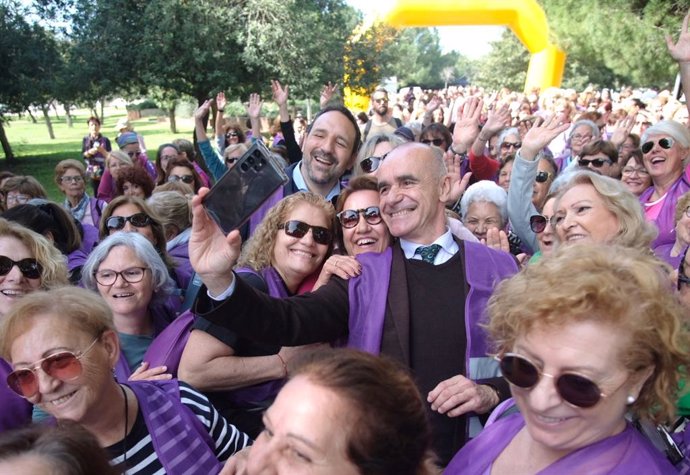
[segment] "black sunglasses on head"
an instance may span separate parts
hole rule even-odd
[[[354,228],[360,222],[360,214],[363,215],[366,222],[371,225],[379,224],[382,220],[381,212],[379,206],[372,206],[362,209],[350,209],[342,211],[336,215],[340,223],[343,228]]]
[[[517,354],[507,353],[499,358],[502,375],[509,383],[523,389],[533,389],[538,383],[542,376],[554,379],[557,392],[564,401],[574,406],[582,408],[589,408],[595,406],[602,398],[607,397],[593,381],[579,374],[566,372],[556,376],[542,372],[536,365],[526,358]]]
[[[41,277],[42,267],[35,258],[25,258],[18,261],[15,261],[6,256],[0,256],[0,276],[4,276],[10,273],[10,272],[15,265],[18,267],[23,276],[29,279],[37,279]]]
[[[603,167],[604,164],[612,164],[612,161],[609,159],[604,159],[600,158],[588,160],[589,159],[584,159],[580,158],[579,160],[578,158],[578,165],[581,167],[587,167],[591,164],[594,168],[599,168]]]
[[[106,227],[110,230],[120,230],[124,228],[127,222],[138,228],[145,227],[151,224],[151,218],[144,213],[137,213],[127,217],[119,216],[112,216],[106,220]]]
[[[672,138],[666,137],[659,139],[658,143],[661,148],[667,150],[673,146],[674,142]],[[641,151],[645,154],[649,153],[653,148],[655,144],[655,141],[651,140],[644,143],[641,147]]]
[[[316,243],[323,245],[329,245],[332,240],[332,232],[326,228],[319,226],[313,226],[298,220],[290,220],[283,224],[279,225],[279,229],[283,229],[287,235],[298,239],[304,237],[309,231],[311,228],[313,238]]]

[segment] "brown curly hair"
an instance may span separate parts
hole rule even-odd
[[[328,222],[328,228],[333,234],[335,227],[335,211],[332,205],[322,197],[310,192],[298,192],[283,199],[270,209],[245,245],[236,267],[249,267],[257,271],[273,265],[273,251],[279,226],[285,223],[289,215],[299,204],[305,203],[324,211]],[[330,243],[326,256],[330,255],[334,243]]]
[[[680,368],[690,367],[689,334],[684,323],[685,311],[674,292],[667,265],[642,250],[616,245],[579,244],[560,248],[551,256],[531,265],[515,276],[499,284],[488,304],[489,321],[487,328],[497,353],[511,351],[517,338],[532,331],[535,327],[557,329],[575,322],[594,321],[611,326],[628,335],[630,344],[619,357],[624,366],[634,374],[654,367],[653,372],[643,385],[638,398],[630,409],[638,415],[662,422],[672,421],[679,390]]]

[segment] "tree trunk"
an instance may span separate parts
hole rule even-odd
[[[168,108],[168,114],[170,125],[170,129],[171,133],[176,134],[177,134],[177,132],[175,116],[176,103],[174,101],[171,106],[171,107]]]
[[[35,118],[30,109],[31,108],[27,108],[26,110],[30,117],[31,117],[32,123],[36,124],[37,122],[36,118]]]
[[[104,97],[100,99],[100,114],[99,118],[101,122],[102,123],[103,123],[105,119],[104,116],[104,107],[105,99]]]
[[[71,115],[70,110],[71,104],[67,102],[63,104],[65,110],[66,120],[67,125],[69,128],[73,128],[73,119]]]
[[[60,120],[60,117],[58,112],[57,103],[58,102],[54,101],[51,103],[54,110],[56,119],[59,120]]]
[[[48,131],[50,139],[54,141],[55,137],[51,120],[49,114],[49,106],[48,106],[44,104],[41,107]]]
[[[308,97],[306,101],[307,109],[307,123],[311,123],[311,117],[312,113],[311,106],[311,99]]]
[[[10,163],[14,162],[15,158],[11,147],[6,135],[4,127],[4,118],[0,115],[0,142],[6,158],[6,161]]]

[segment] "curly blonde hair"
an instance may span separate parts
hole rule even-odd
[[[31,252],[35,259],[40,263],[42,268],[41,275],[41,288],[48,289],[69,284],[67,267],[65,258],[57,248],[45,238],[39,234],[19,224],[0,218],[0,237],[8,237],[16,239],[23,243]],[[12,258],[17,256],[6,256]]]
[[[553,208],[557,210],[565,193],[577,185],[591,185],[601,197],[606,208],[615,215],[619,223],[619,229],[617,234],[610,242],[614,244],[641,249],[649,249],[651,243],[658,234],[656,227],[645,218],[644,212],[638,198],[619,181],[587,170],[581,170],[572,174],[565,185],[560,188]]]
[[[638,398],[630,409],[638,415],[660,422],[672,421],[679,390],[680,367],[690,367],[689,335],[684,323],[685,311],[673,290],[668,267],[659,260],[640,249],[614,245],[579,244],[560,248],[550,257],[531,265],[515,276],[500,283],[488,304],[489,321],[487,328],[497,353],[511,351],[517,338],[526,334],[538,327],[556,330],[574,322],[593,321],[614,327],[628,336],[628,346],[619,357],[622,364],[633,374],[654,367],[653,373],[644,384]]]
[[[245,245],[236,267],[249,267],[257,271],[273,265],[273,251],[279,227],[287,221],[290,213],[300,204],[305,203],[325,212],[328,224],[328,228],[335,237],[335,211],[332,205],[322,197],[310,192],[298,192],[283,199],[270,209]],[[333,242],[331,242],[326,256],[330,255],[333,247]]]

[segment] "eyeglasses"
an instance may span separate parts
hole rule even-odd
[[[168,161],[170,160],[175,159],[179,156],[177,155],[162,155],[161,157],[161,161]]]
[[[674,144],[674,139],[667,137],[659,139],[658,144],[661,148],[667,150],[671,148]],[[644,143],[641,147],[641,151],[645,154],[649,153],[653,148],[656,142],[652,140],[653,141],[648,141]]]
[[[435,146],[439,147],[446,142],[443,138],[435,138],[433,139],[423,139],[419,142],[429,145],[433,144]]]
[[[372,156],[365,159],[360,162],[360,166],[362,170],[366,173],[371,173],[377,170],[381,163],[385,158],[387,154],[380,157]]]
[[[375,225],[381,223],[382,219],[380,208],[377,206],[372,206],[362,209],[350,209],[342,211],[336,215],[342,227],[347,229],[352,228],[358,225],[360,219],[359,214],[363,215],[366,222],[371,225]]]
[[[587,167],[591,164],[595,168],[601,168],[605,164],[612,164],[612,160],[599,158],[589,160],[580,158],[578,161],[578,165],[581,167]]]
[[[521,142],[503,142],[501,145],[501,149],[506,149],[511,148],[518,149],[522,146]]]
[[[101,270],[94,273],[94,277],[98,283],[105,286],[109,286],[114,284],[120,275],[124,281],[128,283],[137,283],[143,280],[145,272],[148,268],[144,267],[132,267],[119,272],[108,269]]]
[[[377,103],[388,103],[389,101],[389,99],[385,98],[374,98],[373,101]]]
[[[63,183],[79,183],[83,181],[83,177],[81,175],[77,175],[75,176],[64,176],[60,178],[60,182]]]
[[[38,279],[41,277],[42,267],[35,258],[27,258],[15,261],[8,257],[0,255],[0,276],[4,276],[10,273],[10,272],[15,265],[17,266],[24,277],[28,279]]]
[[[226,158],[225,161],[226,164],[231,165],[238,161],[239,159],[239,157],[228,157],[230,158]]]
[[[226,134],[226,137],[230,138],[234,138],[239,136],[238,133],[234,132],[230,132]]]
[[[500,368],[504,378],[512,385],[525,389],[531,389],[535,387],[542,376],[555,379],[555,387],[561,398],[567,403],[580,408],[590,408],[597,404],[602,398],[607,397],[593,381],[575,373],[565,373],[555,376],[542,372],[530,361],[525,357],[510,353],[506,353],[500,359]]]
[[[141,152],[139,151],[131,151],[126,154],[131,158],[137,158],[138,156]]]
[[[36,372],[40,367],[48,376],[64,381],[69,381],[74,380],[82,374],[82,366],[80,361],[93,347],[101,337],[97,337],[85,350],[80,352],[62,351],[46,357],[38,361],[29,367],[15,370],[8,375],[6,380],[9,387],[20,396],[26,398],[30,398],[36,395],[39,391],[39,384]]]
[[[126,223],[128,222],[132,224],[132,226],[140,228],[145,227],[151,224],[151,218],[147,214],[143,213],[137,213],[127,217],[119,216],[112,216],[106,220],[106,227],[110,230],[120,230],[124,228]]]
[[[170,182],[174,182],[181,181],[187,184],[190,184],[194,182],[194,178],[193,175],[170,175],[167,181]]]
[[[540,171],[536,174],[535,179],[535,181],[539,183],[544,183],[548,181],[553,175],[551,173],[544,171]]]
[[[533,232],[537,234],[542,233],[545,229],[547,224],[549,223],[550,219],[542,215],[534,215],[530,217],[530,227]]]
[[[581,141],[589,141],[594,137],[591,135],[587,135],[577,134],[573,134],[571,138],[572,140]]]
[[[26,204],[31,198],[30,196],[21,194],[13,194],[9,193],[6,198],[6,202],[9,204],[11,203],[22,204]]]
[[[279,229],[283,229],[287,235],[298,239],[304,237],[311,228],[313,238],[316,243],[324,245],[329,245],[332,240],[332,235],[331,231],[323,227],[310,225],[301,221],[295,220],[291,220],[279,226]]]

